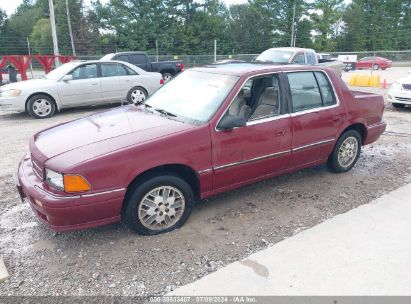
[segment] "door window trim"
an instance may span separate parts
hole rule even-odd
[[[293,117],[310,113],[317,112],[330,109],[335,108],[340,106],[340,101],[338,95],[336,91],[333,83],[327,72],[322,70],[316,69],[312,69],[308,70],[301,70],[289,71],[285,71],[284,74],[300,72],[312,72],[315,78],[315,76],[314,72],[319,72],[324,74],[332,88],[336,101],[335,105],[317,107],[315,108],[309,109],[302,111],[299,112],[289,111],[291,117]],[[289,110],[292,109],[292,101],[290,85],[289,86],[289,82],[287,79],[287,84],[286,86],[288,91],[287,95],[290,101],[289,103],[289,107],[291,106]]]

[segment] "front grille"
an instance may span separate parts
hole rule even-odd
[[[411,90],[411,84],[403,84],[402,86],[404,90]]]
[[[400,101],[411,102],[411,98],[397,97],[394,98]]]
[[[33,166],[33,170],[36,175],[42,180],[43,180],[44,175],[42,166],[40,162],[34,159],[32,155],[31,156],[31,161]]]

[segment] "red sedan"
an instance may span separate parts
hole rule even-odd
[[[92,227],[117,222],[122,219],[135,231],[142,234],[155,234],[170,231],[183,225],[191,213],[195,201],[251,183],[304,168],[326,163],[333,172],[347,172],[353,167],[360,155],[361,146],[375,142],[386,128],[382,118],[384,106],[383,98],[378,95],[350,91],[338,75],[331,70],[312,66],[294,66],[236,63],[189,69],[161,88],[144,102],[99,113],[45,130],[33,136],[30,141],[30,150],[19,165],[16,184],[22,198],[26,198],[39,219],[54,230],[63,231]]]
[[[392,67],[392,61],[388,59],[381,57],[365,57],[360,59],[360,60],[356,62],[356,68],[359,69],[371,69],[376,70],[380,69],[384,70],[388,68]]]

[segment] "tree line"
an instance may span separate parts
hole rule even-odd
[[[345,51],[411,50],[411,0],[352,0],[348,5],[342,0],[250,0],[246,3],[227,6],[220,0],[149,0],[110,0],[104,4],[97,0],[89,7],[85,7],[82,0],[68,0],[71,22],[77,54],[84,55],[98,55],[111,52],[127,50],[146,50],[154,55],[157,47],[159,54],[212,54],[215,40],[217,40],[219,54],[258,53],[270,47],[290,46],[293,32],[295,32],[295,46],[313,48],[321,52]],[[12,15],[8,16],[0,8],[0,54],[28,54],[27,37],[31,45],[31,51],[35,53],[49,54],[53,53],[49,13],[48,0],[24,0]],[[60,53],[67,55],[72,54],[68,25],[65,0],[54,0],[57,31]]]

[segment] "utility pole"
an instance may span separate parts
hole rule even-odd
[[[294,2],[293,11],[292,23],[292,27],[291,32],[292,30],[291,37],[291,42],[290,46],[292,47],[295,46],[294,36],[295,34],[295,15],[296,5]]]
[[[214,39],[214,62],[218,61],[217,60],[217,41],[218,40]]]
[[[27,37],[26,36],[27,40],[28,52],[29,57],[31,57],[31,53],[30,46],[29,38]],[[30,64],[31,78],[34,79],[33,72],[33,70],[31,58],[30,59]]]
[[[74,43],[72,30],[70,18],[69,6],[68,5],[68,0],[66,0],[66,9],[68,24],[69,31],[71,43],[73,56],[76,56],[76,52]]]
[[[155,42],[156,50],[156,59],[157,63],[159,58],[157,57],[159,56],[158,53],[158,42],[156,38]]]
[[[54,7],[53,0],[49,0],[50,19],[51,25],[52,36],[53,44],[54,55],[57,56],[59,55],[58,44],[57,37],[55,20],[54,11]],[[58,58],[55,58],[55,65],[57,66],[59,65],[58,60]]]

